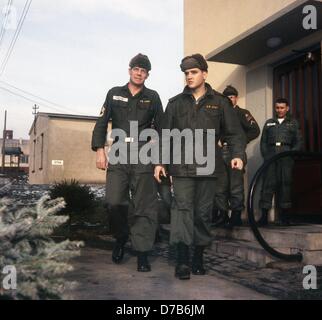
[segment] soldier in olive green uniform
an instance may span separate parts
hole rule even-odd
[[[289,108],[288,101],[283,98],[278,98],[275,104],[276,117],[267,120],[264,126],[262,134],[260,146],[262,155],[265,161],[269,160],[273,156],[282,152],[289,151],[299,151],[302,146],[302,138],[298,122],[288,114]],[[285,157],[270,165],[267,170],[263,178],[263,182],[260,203],[260,207],[262,210],[262,216],[258,223],[263,226],[268,224],[268,212],[271,208],[273,195],[275,194],[275,198],[276,206],[279,211],[279,222],[283,224],[288,224],[288,221],[283,213],[283,209],[291,208],[291,196],[292,174],[294,160],[289,157]]]
[[[216,206],[221,209],[222,220],[228,223],[225,225],[230,228],[234,226],[242,226],[241,213],[245,208],[244,203],[245,194],[244,196],[244,170],[233,170],[230,165],[232,157],[231,154],[231,147],[223,135],[221,140],[222,146],[222,151],[225,164],[226,170],[220,173],[218,180],[215,199]],[[260,133],[260,129],[255,119],[248,110],[241,108],[237,105],[238,97],[238,91],[233,87],[229,85],[222,93],[231,100],[233,109],[238,118],[246,138],[247,144],[258,137]],[[247,157],[245,152],[243,159],[245,168]],[[231,217],[229,220],[227,211],[228,207],[231,211]]]
[[[110,220],[112,232],[116,240],[112,255],[114,263],[119,263],[123,260],[124,247],[130,233],[132,245],[138,254],[138,271],[150,271],[147,254],[152,248],[154,242],[157,225],[157,194],[156,185],[153,175],[153,164],[142,164],[139,159],[137,164],[130,164],[130,153],[138,150],[147,142],[136,141],[137,137],[130,136],[130,121],[136,121],[138,125],[138,135],[143,130],[153,125],[158,130],[163,112],[161,101],[157,92],[144,87],[144,83],[148,76],[152,66],[147,56],[139,54],[131,60],[129,69],[130,81],[125,86],[112,88],[108,93],[100,115],[93,130],[92,143],[92,148],[97,154],[97,167],[101,169],[107,168],[106,198],[111,214]],[[121,129],[127,134],[123,140],[114,141],[125,145],[128,161],[125,165],[120,163],[108,164],[104,149],[106,138],[108,120],[112,118],[112,129]],[[128,209],[129,191],[131,191],[134,217],[130,231],[128,227]]]
[[[231,165],[237,170],[241,170],[243,165],[242,158],[245,148],[244,136],[237,118],[232,109],[228,98],[213,90],[209,84],[205,83],[208,66],[204,58],[200,54],[196,54],[182,59],[181,69],[185,74],[187,85],[182,93],[169,100],[165,113],[162,129],[176,129],[180,132],[189,129],[194,133],[198,128],[204,132],[208,129],[215,129],[215,135],[213,143],[210,147],[213,151],[216,147],[216,169],[224,166],[220,150],[217,146],[219,138],[224,131],[228,141],[232,147],[232,154],[233,158]],[[172,176],[173,182],[174,200],[171,213],[171,228],[170,243],[177,245],[177,263],[175,271],[175,276],[182,280],[190,278],[189,246],[194,244],[194,252],[192,262],[192,273],[196,275],[205,275],[203,264],[203,253],[206,246],[210,245],[212,239],[210,228],[216,178],[215,169],[208,174],[202,175],[197,174],[199,165],[195,158],[192,163],[182,162],[178,164],[173,161],[169,164],[168,174]],[[160,176],[166,175],[165,167],[161,165],[155,167],[155,177],[160,182]],[[181,147],[181,154],[185,154],[188,147],[182,142]],[[211,138],[207,136],[203,141],[204,150],[207,149],[207,141]],[[170,153],[177,152],[172,141]],[[198,147],[196,142],[193,149]]]

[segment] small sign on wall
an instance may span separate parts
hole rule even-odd
[[[55,166],[63,166],[64,165],[64,161],[62,160],[52,160],[52,165]]]

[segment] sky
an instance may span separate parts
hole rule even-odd
[[[98,116],[108,90],[112,87],[126,84],[128,80],[128,65],[131,58],[140,52],[149,56],[153,68],[145,86],[158,91],[165,108],[168,99],[182,90],[183,78],[179,65],[183,55],[183,0],[54,0],[33,0],[31,4],[14,47],[3,72],[1,70],[20,18],[27,0],[14,0],[0,48],[0,131],[3,131],[4,117],[4,110],[7,110],[7,129],[14,130],[14,138],[27,138],[33,119],[32,108],[36,102],[39,107],[38,111]],[[0,26],[4,22],[8,0],[0,0]],[[36,95],[48,101],[44,101],[30,95]],[[33,101],[27,100],[12,93],[21,95]]]

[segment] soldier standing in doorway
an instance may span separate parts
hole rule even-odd
[[[147,56],[140,53],[131,59],[129,66],[130,80],[125,86],[110,88],[94,129],[92,139],[92,148],[96,153],[96,167],[103,170],[107,168],[106,199],[109,206],[111,230],[116,240],[112,254],[113,263],[120,263],[123,259],[125,245],[130,235],[132,246],[137,253],[138,261],[137,269],[140,273],[152,270],[148,260],[148,253],[152,248],[154,242],[157,225],[157,190],[155,181],[153,177],[153,164],[142,164],[139,159],[137,164],[130,164],[132,144],[137,143],[136,149],[140,149],[146,142],[135,141],[135,137],[130,137],[130,122],[136,121],[138,125],[138,135],[143,129],[154,127],[158,130],[163,112],[161,101],[157,92],[146,88],[144,84],[149,75],[151,64]],[[108,121],[112,118],[112,129],[122,129],[126,134],[125,139],[116,142],[126,144],[127,164],[109,164],[104,150]],[[128,221],[128,204],[129,192],[131,193],[133,208],[133,222],[129,230]]]
[[[280,98],[275,101],[275,117],[266,121],[263,130],[260,144],[261,152],[265,162],[275,155],[287,151],[299,151],[302,146],[302,138],[299,126],[297,120],[291,117],[289,113],[289,104],[287,99]],[[294,161],[291,157],[284,157],[273,163],[269,166],[263,178],[263,182],[260,203],[260,207],[262,210],[262,215],[258,223],[261,226],[266,226],[268,223],[268,213],[272,206],[273,195],[275,195],[275,201],[279,217],[278,223],[284,225],[290,224],[284,210],[290,208],[292,204],[291,198],[292,173]]]

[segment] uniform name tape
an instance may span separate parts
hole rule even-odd
[[[128,102],[128,98],[120,96],[113,96],[113,100],[119,101]]]

